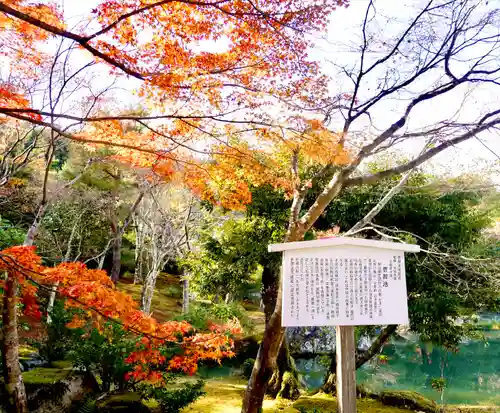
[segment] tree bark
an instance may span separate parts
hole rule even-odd
[[[345,236],[349,236],[357,232],[362,229],[373,220],[395,195],[397,195],[406,184],[414,170],[415,169],[411,169],[402,177],[398,184],[391,188],[379,202],[359,221],[348,231],[345,234]]]
[[[279,350],[278,361],[275,366],[270,380],[268,385],[267,394],[275,397],[277,396],[292,399],[297,397],[299,388],[298,375],[293,358],[290,353],[288,344],[285,337]],[[262,282],[262,299],[266,323],[270,320],[272,314],[275,308],[279,285],[279,268],[273,263],[268,262],[263,264]]]
[[[19,362],[19,340],[17,326],[17,294],[18,284],[14,275],[8,275],[5,284],[3,302],[3,313],[2,356],[4,382],[7,396],[6,404],[8,413],[28,413],[27,396]]]
[[[143,233],[143,229],[144,223],[134,213],[135,229],[136,233],[135,252],[135,259],[134,280],[134,284],[140,283],[143,281],[144,267]]]
[[[151,305],[155,287],[157,278],[160,271],[150,271],[147,275],[142,286],[141,291],[141,310],[146,313],[149,313],[151,309]]]
[[[250,378],[247,387],[243,401],[242,408],[242,413],[257,413],[261,410],[267,387],[268,382],[272,375],[284,335],[284,330],[281,325],[282,297],[282,289],[279,287],[276,299],[276,305],[274,311],[270,317],[265,329],[264,334]]]
[[[294,400],[300,396],[299,389],[298,373],[293,358],[290,353],[288,343],[285,335],[284,337],[279,352],[278,358],[272,375],[268,385],[267,393],[271,396]]]
[[[121,254],[122,238],[122,234],[120,230],[116,231],[112,246],[112,266],[111,270],[110,275],[111,280],[115,283],[117,283],[119,279],[121,270]]]
[[[124,234],[132,220],[135,212],[140,204],[144,196],[144,191],[141,191],[131,207],[127,217],[122,225],[120,226],[116,215],[116,211],[111,211],[111,227],[114,237],[112,247],[112,266],[110,274],[111,280],[115,283],[117,283],[119,279],[121,270],[121,248]],[[119,196],[115,195],[116,199]]]
[[[76,235],[76,230],[83,213],[78,216],[73,225],[72,230],[68,242],[66,253],[64,258],[64,262],[69,262],[71,257],[73,241]],[[51,324],[52,320],[51,317],[51,313],[53,309],[55,301],[58,285],[59,287],[59,281],[52,286],[47,307],[47,324]]]
[[[261,294],[265,317],[266,324],[268,323],[273,312],[276,304],[276,298],[278,293],[279,285],[279,267],[268,262],[263,264],[262,281]]]
[[[380,352],[381,349],[390,338],[397,329],[398,325],[387,325],[381,332],[377,338],[372,344],[368,350],[362,353],[358,353],[356,359],[356,370],[362,366]]]
[[[7,273],[5,284],[3,300],[2,321],[2,350],[3,374],[6,392],[8,397],[7,403],[7,412],[12,412],[23,413],[28,412],[27,400],[27,396],[19,362],[19,339],[17,327],[17,295],[19,286],[17,280],[14,276]],[[47,179],[50,162],[47,162],[47,166],[43,188],[43,196],[35,218],[27,232],[23,245],[32,247],[41,222],[49,204],[47,197]],[[68,188],[78,181],[94,160],[90,159],[80,174],[66,184],[63,188]]]
[[[337,366],[336,357],[336,352],[331,353],[331,359],[328,371],[321,389],[324,393],[331,394],[335,394],[336,390],[336,370]]]
[[[184,274],[183,281],[183,297],[182,308],[183,314],[185,314],[189,312],[190,297],[189,296],[189,280],[186,274]]]
[[[229,292],[227,293],[226,293],[224,301],[225,304],[229,304],[233,302],[234,300],[233,294]]]
[[[4,287],[3,305],[2,314],[2,358],[4,383],[8,398],[7,403],[7,413],[15,412],[20,413],[28,412],[26,391],[21,371],[19,360],[19,339],[17,326],[18,322],[17,317],[17,295],[19,286],[14,274],[9,274],[7,271]],[[26,246],[32,246],[42,218],[46,210],[47,203],[43,202],[39,209],[36,217],[27,232],[23,245]]]
[[[144,276],[145,267],[148,267],[145,265],[144,252],[142,249],[142,245],[140,250],[137,249],[137,245],[136,243],[135,261],[134,280],[134,284],[137,284],[143,282]]]
[[[47,314],[47,324],[51,324],[52,322],[51,314],[55,303],[56,293],[57,295],[57,289],[59,285],[59,281],[57,281],[51,288],[48,302],[46,314]]]

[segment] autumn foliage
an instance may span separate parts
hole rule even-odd
[[[161,380],[163,372],[168,371],[192,374],[196,372],[198,361],[208,359],[217,361],[232,356],[233,341],[231,335],[241,332],[239,324],[235,321],[223,326],[213,326],[209,332],[197,333],[189,323],[172,321],[160,323],[150,316],[138,310],[137,305],[129,295],[117,290],[107,274],[101,270],[88,269],[83,263],[63,263],[53,267],[47,267],[41,264],[41,259],[35,252],[35,247],[15,246],[0,252],[0,271],[6,271],[9,277],[15,277],[20,287],[20,294],[25,315],[37,318],[41,318],[41,311],[38,304],[37,293],[40,289],[58,283],[58,293],[66,299],[66,305],[82,309],[67,326],[73,328],[87,326],[101,330],[105,322],[113,321],[120,324],[128,331],[141,337],[134,352],[128,355],[126,362],[134,366],[134,370],[128,375],[128,379],[136,381],[142,380],[155,381]],[[164,347],[173,345],[179,347],[178,354],[169,359],[165,356]]]
[[[312,165],[342,165],[350,162],[350,152],[341,145],[341,135],[329,131],[319,120],[306,121],[306,127],[302,125],[302,130],[288,130],[269,128],[260,128],[256,133],[255,145],[232,135],[229,145],[221,144],[212,147],[212,161],[207,163],[193,162],[182,167],[184,181],[189,188],[202,199],[231,210],[243,209],[252,202],[250,186],[269,185],[284,192],[287,197],[291,198],[295,187],[298,183],[291,168],[292,160],[296,157],[296,168],[303,170]]]
[[[30,88],[24,83],[0,85],[0,116],[33,122],[49,127],[71,120],[79,128],[65,132],[64,137],[83,143],[93,150],[104,145],[114,147],[114,158],[136,167],[148,168],[168,180],[183,182],[203,199],[231,209],[243,209],[251,200],[249,186],[269,184],[292,194],[294,183],[290,175],[290,158],[299,151],[301,162],[345,163],[349,156],[339,144],[340,137],[330,132],[317,120],[293,121],[278,114],[300,112],[300,108],[322,107],[328,95],[328,80],[307,53],[312,44],[308,34],[325,28],[331,11],[349,3],[343,0],[302,0],[224,1],[114,0],[100,1],[78,25],[65,25],[66,15],[53,4],[11,0],[0,4],[0,27],[5,27],[13,50],[8,53],[12,73],[19,74],[27,67],[34,67],[42,61],[64,59],[58,56],[42,54],[40,44],[53,37],[70,42],[103,72],[118,81],[134,78],[135,95],[149,114],[128,112],[122,107],[104,115],[98,100],[92,103],[92,110],[72,113],[50,113],[31,106]],[[71,73],[69,65],[62,72]]]

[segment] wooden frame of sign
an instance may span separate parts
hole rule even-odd
[[[311,326],[336,326],[337,382],[338,413],[356,413],[356,389],[354,325],[367,325],[408,324],[408,315],[404,257],[404,252],[419,252],[421,248],[417,245],[344,237],[335,237],[316,240],[268,245],[269,252],[283,252],[283,296],[282,327]]]

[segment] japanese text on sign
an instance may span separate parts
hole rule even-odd
[[[408,324],[408,315],[403,251],[389,251],[380,249],[356,248],[346,248],[306,250],[292,250],[284,252],[283,301],[283,326],[363,325]]]

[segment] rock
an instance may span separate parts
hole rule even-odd
[[[406,408],[427,413],[435,413],[439,410],[437,404],[433,401],[428,399],[420,393],[411,391],[384,391],[377,397],[381,402],[387,405]]]
[[[234,343],[234,351],[236,355],[235,360],[241,364],[246,360],[250,358],[256,358],[260,343],[260,338],[253,336],[249,336],[242,338],[236,339]]]
[[[364,336],[362,337],[361,337],[358,343],[358,350],[365,351],[367,351],[370,347],[372,343],[372,340],[369,338],[365,336]]]
[[[143,404],[141,398],[139,394],[131,392],[120,393],[112,394],[101,400],[96,404],[97,411],[101,413],[129,412],[134,413],[149,413],[150,409]]]
[[[286,334],[290,349],[292,355],[317,354],[328,354],[335,351],[336,340],[335,327],[330,326],[328,327],[295,327],[286,329]],[[374,339],[364,336],[360,338],[358,345],[358,351],[365,351],[369,349]]]
[[[335,350],[335,327],[295,327],[293,328],[287,328],[286,331],[287,340],[289,344],[291,354],[300,354],[309,353],[320,354],[329,353]]]
[[[31,412],[42,413],[53,413],[61,411],[65,411],[72,405],[74,401],[80,399],[90,392],[92,392],[98,387],[95,378],[72,373],[70,370],[54,368],[36,368],[23,374],[28,395],[28,404]]]

